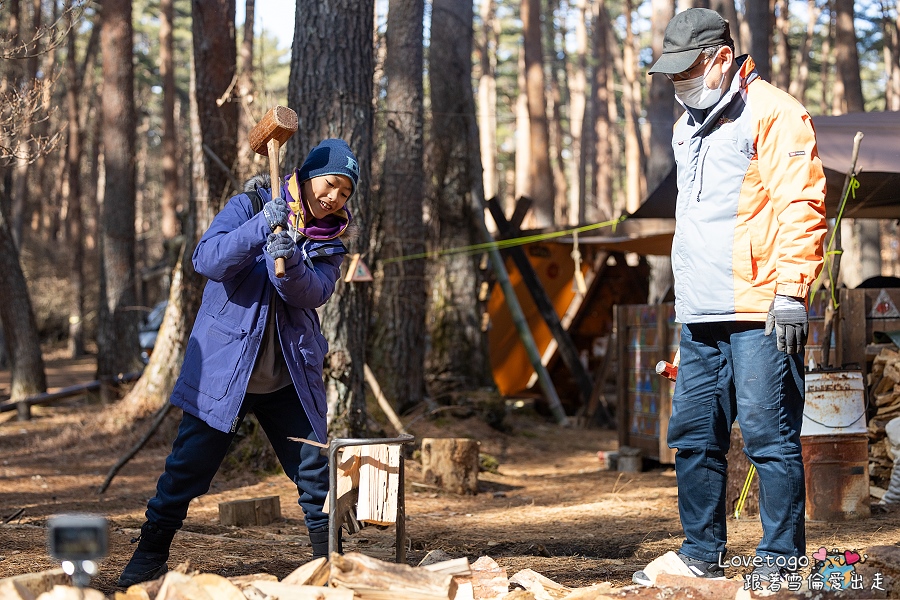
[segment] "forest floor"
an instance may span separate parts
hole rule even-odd
[[[443,413],[436,418],[420,418],[408,424],[418,443],[424,437],[468,437],[481,441],[481,451],[497,460],[497,472],[481,472],[477,495],[454,495],[424,485],[420,465],[414,458],[406,461],[407,562],[415,566],[430,550],[442,550],[452,558],[490,556],[511,574],[527,568],[573,588],[607,581],[618,587],[630,585],[632,573],[668,550],[678,550],[682,539],[673,466],[660,464],[637,474],[602,470],[596,452],[616,449],[616,432],[602,429],[563,429],[527,408],[509,413],[503,433],[488,426],[477,417],[459,418]],[[0,413],[0,578],[58,567],[47,551],[45,522],[54,514],[76,512],[102,513],[109,520],[109,552],[91,586],[112,597],[118,576],[135,547],[128,541],[137,535],[148,497],[152,496],[175,430],[167,425],[119,472],[103,495],[96,493],[113,465],[145,431],[146,423],[120,439],[103,440],[89,435],[63,443],[59,432],[75,427],[89,433],[91,420],[108,407],[81,399],[34,407],[32,421],[16,421],[15,412]],[[174,540],[169,567],[187,561],[201,571],[230,576],[267,572],[281,579],[310,558],[311,552],[294,485],[282,474],[256,474],[244,471],[220,471],[209,493],[193,502],[183,529]],[[807,523],[809,553],[821,547],[864,551],[867,547],[900,543],[900,511],[874,505],[871,518],[852,521]],[[266,526],[238,528],[219,525],[218,504],[222,501],[279,495],[283,519]],[[344,549],[393,561],[395,528],[366,527],[351,537],[344,534]],[[729,555],[752,556],[762,530],[757,516],[729,521]],[[48,361],[48,369],[63,375],[51,377],[51,385],[64,386],[90,379],[90,370],[76,360],[67,379],[65,361]],[[750,568],[730,568],[727,575],[738,578]],[[5,373],[0,373],[0,396],[3,392]]]

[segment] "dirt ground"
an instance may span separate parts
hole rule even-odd
[[[435,418],[419,418],[408,427],[418,437],[468,437],[481,441],[481,451],[497,460],[497,472],[481,472],[478,495],[460,496],[433,489],[422,482],[421,467],[413,457],[406,462],[408,564],[416,565],[428,551],[441,549],[453,558],[490,556],[511,574],[528,567],[566,586],[577,587],[608,581],[619,587],[630,584],[632,573],[660,554],[679,548],[681,537],[674,472],[670,465],[657,465],[638,474],[601,470],[596,451],[616,449],[615,431],[592,429],[563,429],[527,408],[510,412],[505,421],[509,430],[500,433],[475,417],[460,419],[445,412]],[[171,442],[171,435],[158,435],[119,472],[103,495],[96,492],[112,466],[143,433],[143,425],[129,439],[101,440],[88,435],[61,447],[54,437],[63,429],[80,423],[89,434],[91,419],[108,407],[81,399],[34,407],[32,421],[18,422],[13,411],[0,414],[0,578],[57,567],[46,548],[46,520],[54,514],[73,512],[99,513],[109,518],[109,552],[91,586],[112,597],[116,580],[135,547],[128,541],[136,535]],[[172,547],[170,567],[187,560],[198,570],[229,576],[266,572],[282,578],[312,556],[294,486],[283,474],[261,475],[249,473],[228,476],[220,471],[209,493],[195,501]],[[855,550],[900,543],[900,510],[887,510],[874,504],[871,519],[830,523],[807,522],[809,553],[821,547]],[[268,526],[236,528],[218,524],[218,502],[278,494],[284,519]],[[393,560],[395,529],[367,527],[353,536],[345,536],[344,551],[359,551],[377,558]],[[750,557],[762,532],[757,516],[729,521],[729,554]],[[67,371],[66,365],[50,362],[51,387],[84,381],[85,365],[68,365],[81,374]],[[730,568],[728,576],[738,577],[750,569]]]

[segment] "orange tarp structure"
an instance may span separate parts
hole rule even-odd
[[[534,371],[512,319],[502,290],[498,284],[493,289],[487,304],[490,321],[488,337],[491,365],[495,382],[501,395],[511,395],[525,391]],[[571,256],[572,246],[568,244],[554,243],[536,243],[523,246],[523,250],[531,263],[558,315],[563,316],[577,295],[573,281],[575,265]],[[539,353],[543,354],[554,338],[542,317],[511,258],[506,258],[505,263],[510,280],[535,341]],[[589,267],[586,260],[582,265],[582,273],[587,274]]]

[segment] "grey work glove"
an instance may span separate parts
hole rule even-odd
[[[272,230],[279,226],[286,227],[289,212],[289,208],[285,200],[281,198],[274,198],[266,203],[263,208],[263,212],[267,222]]]
[[[283,258],[288,259],[293,255],[296,249],[296,243],[288,231],[282,231],[277,233],[272,233],[268,235],[265,250],[273,259]]]
[[[808,334],[808,315],[804,300],[790,296],[776,295],[769,309],[766,322],[765,335],[770,335],[774,328],[777,336],[777,347],[779,351],[783,351],[789,354],[796,354],[803,353]]]

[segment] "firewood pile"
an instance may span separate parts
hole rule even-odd
[[[886,436],[885,427],[889,421],[900,416],[900,354],[896,347],[882,349],[874,359],[872,369],[868,377],[869,403],[875,407],[874,415],[869,410],[870,418],[868,425],[869,470],[871,483],[877,488],[886,489],[889,483],[893,466],[893,458],[890,452],[890,444]]]
[[[615,587],[609,581],[577,589],[562,585],[530,569],[519,570],[511,576],[492,558],[484,555],[471,564],[467,558],[440,560],[447,555],[438,550],[432,552],[416,567],[379,560],[359,553],[332,554],[331,559],[319,558],[303,564],[280,581],[272,574],[262,573],[227,578],[216,574],[196,572],[189,563],[183,563],[159,579],[132,586],[109,597],[96,590],[72,587],[62,569],[0,579],[0,597],[4,600],[626,600],[718,600],[732,598],[736,600],[797,600],[810,597],[807,587],[797,591],[748,589],[739,575],[723,581],[694,577],[687,572],[673,551],[653,561],[643,569],[654,583],[649,587],[636,586]],[[856,571],[868,581],[879,574],[883,589],[843,590],[840,597],[845,599],[893,597],[894,582],[900,580],[900,550],[895,545],[866,548],[867,562],[858,564]]]

